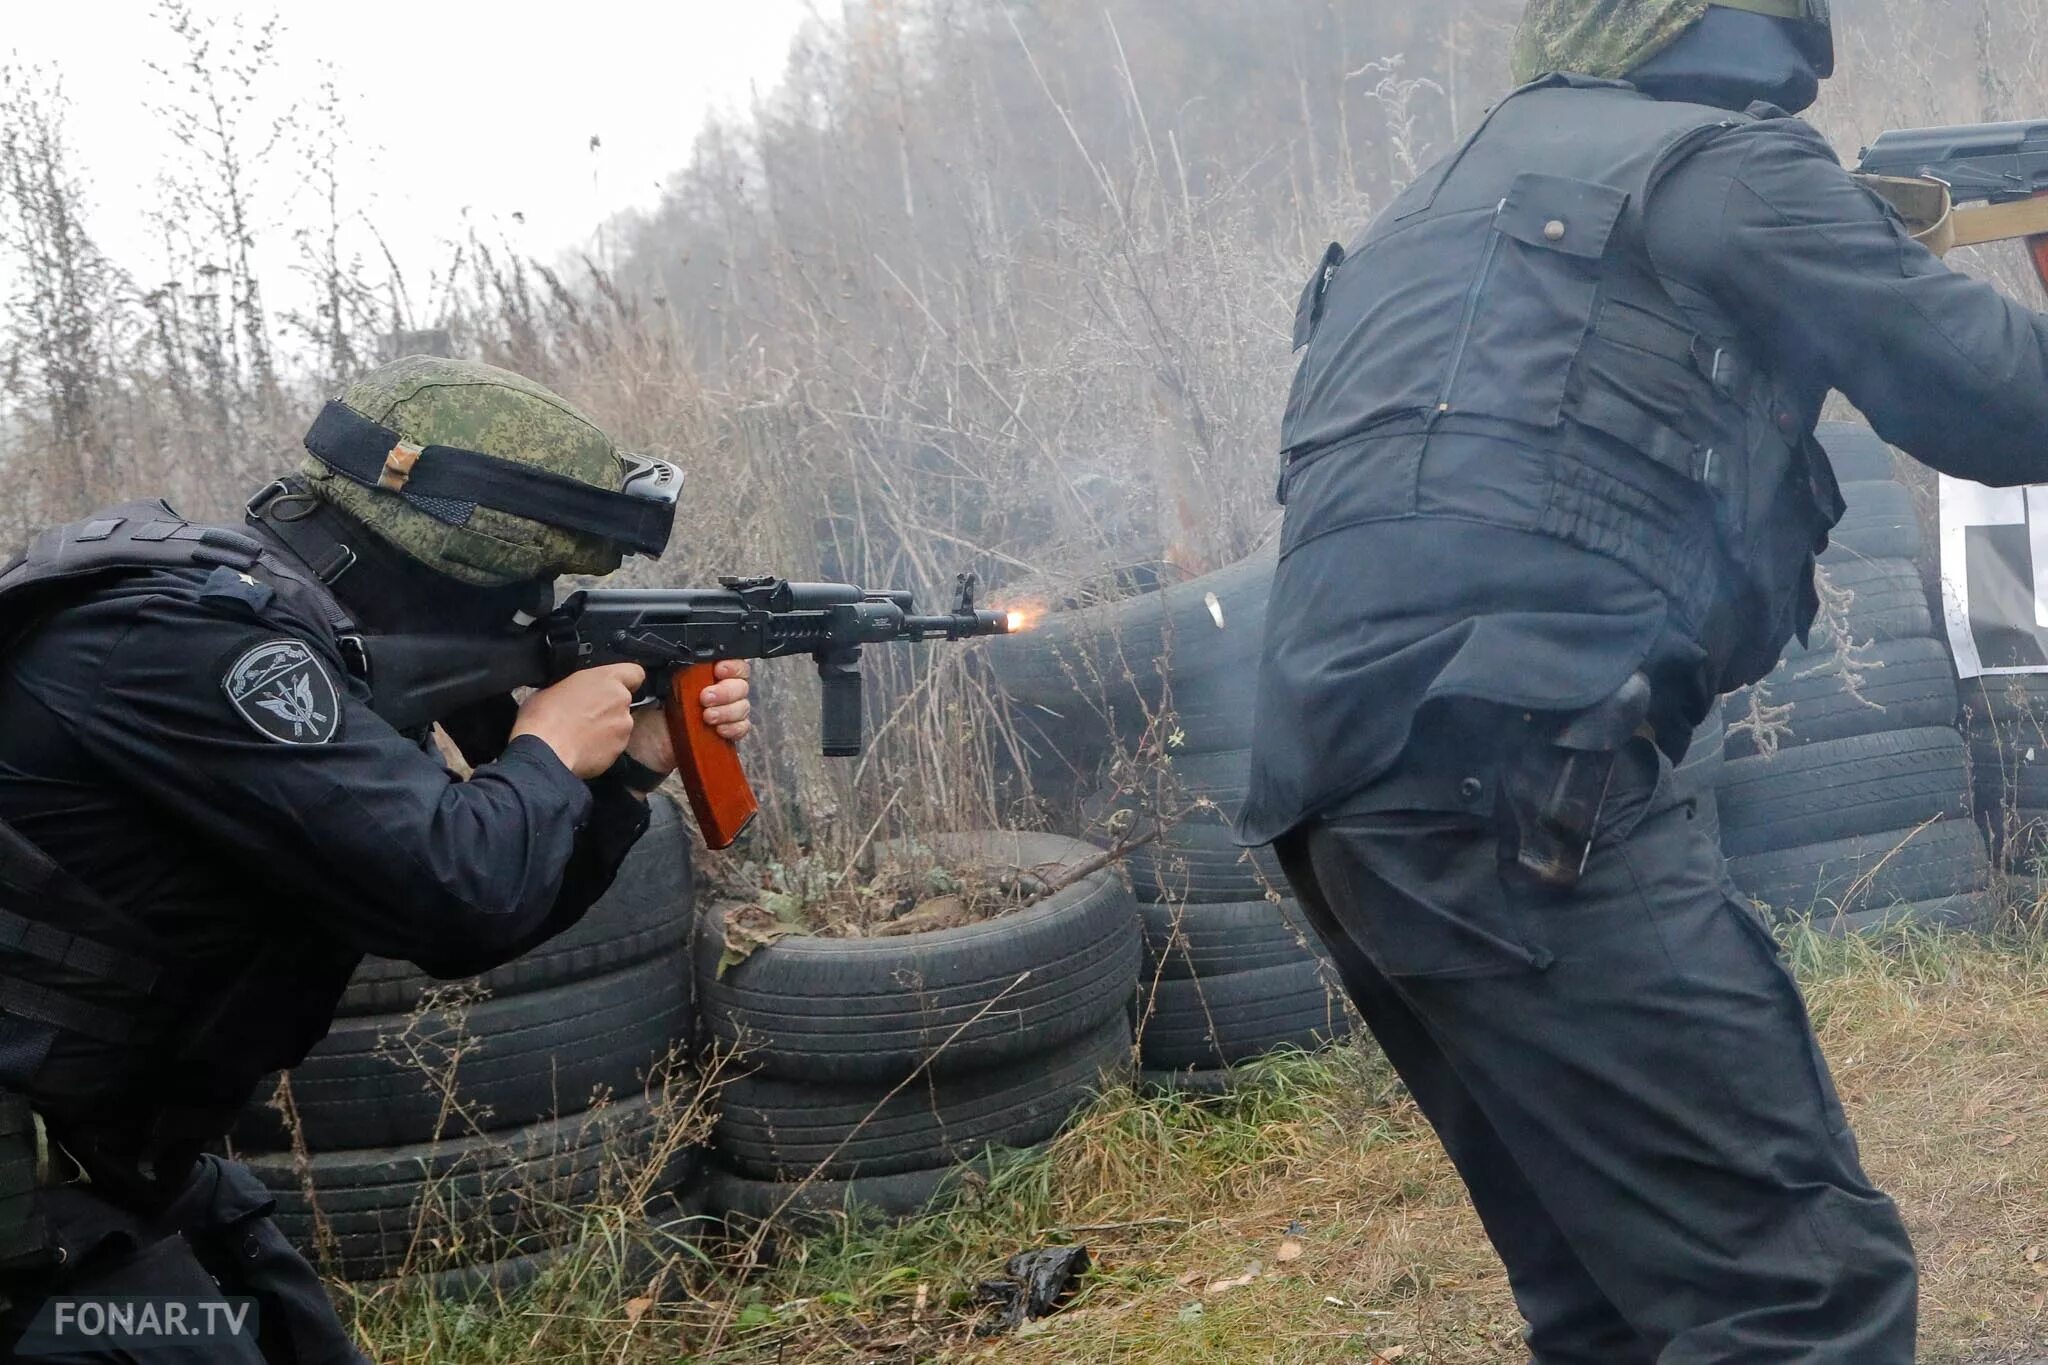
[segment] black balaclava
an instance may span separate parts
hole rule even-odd
[[[373,634],[439,634],[490,637],[515,629],[546,613],[553,606],[553,580],[533,581],[497,587],[473,586],[432,571],[329,503],[294,487],[264,504],[252,523],[321,574],[334,562],[333,547],[344,547],[350,563],[327,582],[330,590],[363,631]]]
[[[1661,100],[1705,104],[1739,111],[1760,100],[1796,114],[1810,107],[1818,97],[1821,76],[1792,33],[1793,21],[1714,6],[1672,45],[1631,72],[1627,79],[1647,94]]]
[[[260,502],[249,518],[251,526],[326,580],[329,589],[365,635],[420,634],[478,639],[499,636],[525,627],[553,607],[553,579],[493,587],[472,586],[437,573],[394,548],[361,523],[291,480],[285,482],[283,491]],[[472,766],[493,761],[504,752],[518,709],[510,695],[481,700],[440,719],[441,725]],[[333,574],[334,565],[346,562],[346,567]]]

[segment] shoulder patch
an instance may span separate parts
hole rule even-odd
[[[303,642],[281,637],[258,645],[241,654],[222,676],[222,687],[231,705],[259,734],[275,742],[296,745],[319,745],[332,741],[339,729],[341,707],[337,687],[322,661]]]

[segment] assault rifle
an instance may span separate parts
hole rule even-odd
[[[1887,132],[1863,151],[1858,175],[1904,214],[1924,242],[1941,254],[1951,247],[2025,238],[2044,287],[2048,287],[2048,121],[2003,123]]]
[[[721,578],[719,588],[678,590],[600,589],[579,591],[526,629],[498,639],[394,635],[350,637],[372,692],[372,709],[400,729],[425,726],[472,704],[507,695],[516,688],[545,686],[583,668],[631,662],[648,670],[641,700],[662,704],[692,810],[709,847],[725,848],[738,838],[759,808],[733,746],[704,723],[698,698],[719,661],[812,655],[823,686],[823,751],[826,756],[858,756],[864,745],[860,649],[869,644],[964,639],[1010,633],[1022,625],[1017,615],[976,609],[974,575],[962,574],[949,614],[917,615],[911,593],[768,578]]]

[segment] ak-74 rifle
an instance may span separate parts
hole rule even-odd
[[[708,846],[722,849],[735,841],[759,809],[734,745],[704,723],[698,698],[719,661],[812,655],[823,686],[823,751],[826,756],[858,756],[864,744],[860,648],[870,644],[964,639],[1008,633],[1021,627],[1018,614],[976,609],[974,575],[962,574],[949,614],[916,615],[911,593],[768,578],[722,578],[718,589],[598,589],[579,591],[530,627],[495,639],[392,635],[351,637],[372,691],[372,709],[400,729],[420,727],[518,688],[545,686],[581,669],[630,662],[647,669],[642,700],[662,702],[689,802]]]
[[[1940,254],[1953,247],[2024,238],[2044,286],[2048,288],[2048,121],[1987,124],[1887,132],[1864,150],[1857,174],[1871,188],[1898,208],[1922,241]]]

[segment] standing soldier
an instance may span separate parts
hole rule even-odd
[[[508,696],[445,720],[476,771],[456,782],[423,734],[401,735],[369,709],[355,633],[426,633],[483,640],[525,626],[550,607],[556,575],[610,573],[627,553],[659,554],[669,535],[677,471],[630,456],[550,391],[488,365],[414,357],[363,376],[308,431],[305,467],[259,492],[243,529],[189,525],[161,502],[132,502],[44,534],[0,574],[0,1291],[0,1351],[8,1350],[54,1296],[255,1297],[260,1338],[164,1343],[148,1360],[319,1364],[360,1359],[311,1268],[268,1219],[269,1197],[246,1169],[208,1154],[264,1074],[295,1065],[326,1032],[345,984],[364,953],[409,960],[436,976],[463,978],[508,961],[577,922],[648,824],[645,796],[675,765],[659,708],[628,711],[642,671],[634,664],[581,671],[517,704]],[[733,740],[749,729],[746,666],[734,662],[702,696],[706,719]],[[128,1360],[77,1342],[64,1361]]]
[[[1540,1365],[1799,1361],[1902,1365],[1915,1354],[1916,1265],[1897,1210],[1866,1176],[1801,1000],[1767,930],[1729,884],[1716,844],[1671,789],[1671,763],[1721,694],[1761,678],[1815,616],[1814,560],[1844,508],[1814,427],[1828,390],[1843,391],[1890,441],[1944,472],[2000,485],[2048,480],[2048,321],[1941,265],[1798,118],[1834,65],[1824,0],[1534,0],[1514,46],[1518,88],[1455,153],[1423,175],[1346,251],[1333,247],[1303,296],[1294,339],[1306,350],[1284,420],[1286,524],[1260,681],[1258,734],[1240,837],[1278,844],[1284,867],[1360,1010],[1447,1147],[1505,1264]]]

